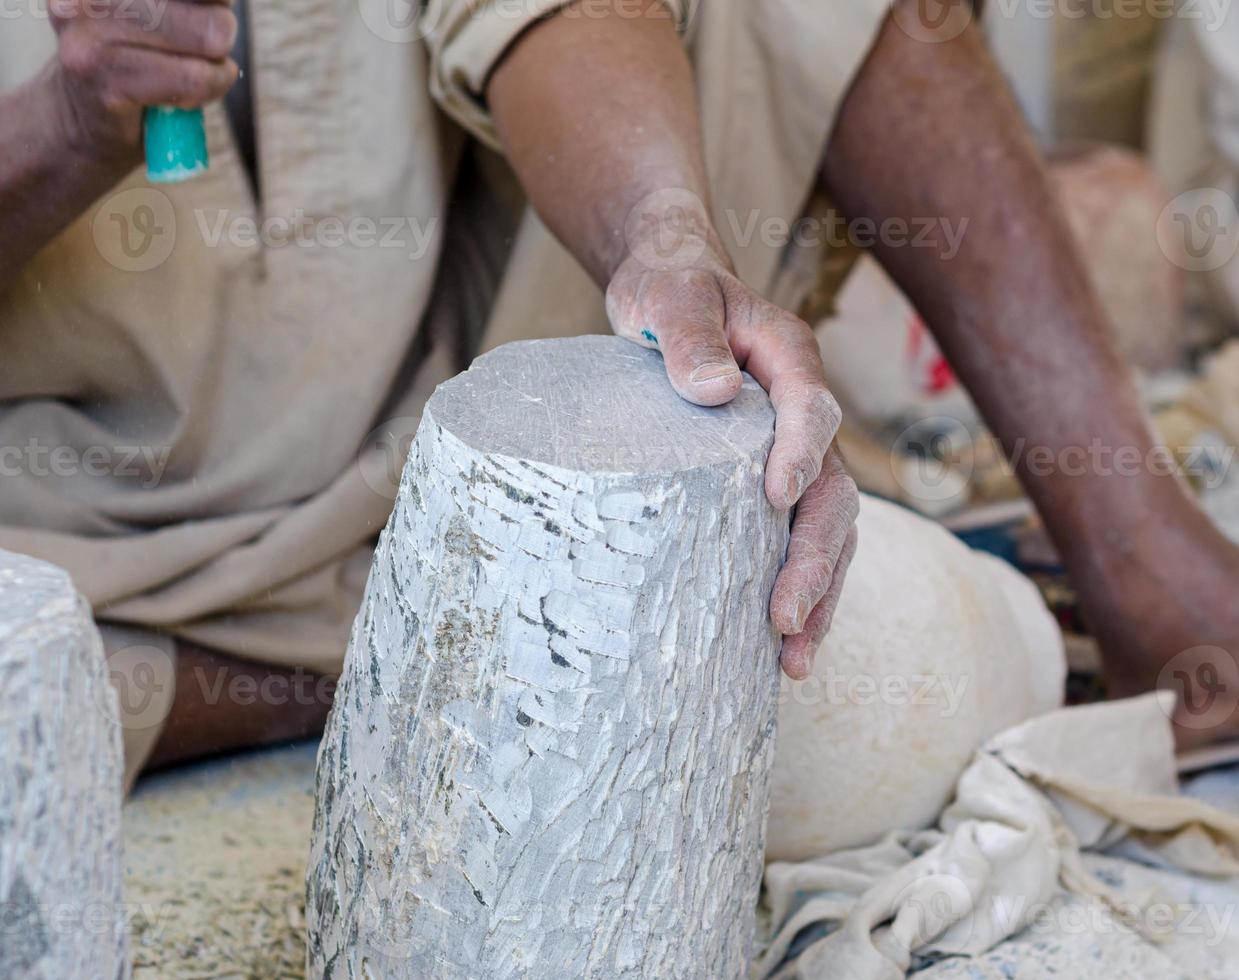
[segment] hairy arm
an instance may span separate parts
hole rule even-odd
[[[686,399],[705,406],[725,403],[739,391],[741,366],[768,390],[777,413],[776,441],[767,465],[766,492],[774,506],[797,509],[788,558],[771,598],[772,621],[785,638],[781,663],[789,676],[804,677],[829,622],[855,545],[856,488],[831,447],[840,416],[827,387],[816,342],[806,323],[766,302],[737,279],[712,224],[691,67],[663,4],[654,1],[637,17],[628,3],[601,14],[596,4],[585,17],[569,7],[524,33],[494,72],[486,93],[507,154],[540,216],[606,290],[607,312],[617,334],[661,351],[672,386]]]
[[[824,180],[847,215],[879,222],[930,217],[966,230],[953,244],[940,234],[937,249],[880,244],[874,252],[924,316],[988,423],[1000,439],[1052,537],[1076,589],[1091,632],[1100,641],[1110,695],[1125,696],[1162,686],[1180,692],[1176,733],[1181,748],[1239,732],[1239,609],[1234,601],[1239,575],[1239,550],[1219,532],[1186,492],[1150,428],[1139,395],[1027,128],[976,25],[945,19],[919,26],[917,0],[899,0],[841,110],[825,160]],[[968,19],[967,8],[956,6],[952,17]]]

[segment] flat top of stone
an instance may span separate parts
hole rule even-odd
[[[678,396],[668,381],[660,354],[617,337],[597,335],[510,343],[478,357],[469,370],[439,386],[425,409],[438,424],[467,445],[479,451],[583,472],[670,473],[741,459],[763,461],[773,441],[774,413],[765,391],[746,373],[741,391],[731,403],[711,408],[696,406]]]

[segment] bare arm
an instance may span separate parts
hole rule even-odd
[[[772,594],[771,619],[785,638],[781,663],[791,677],[805,677],[818,642],[827,629],[855,543],[856,489],[831,447],[839,419],[811,331],[801,320],[761,299],[737,279],[711,222],[693,83],[688,59],[661,4],[653,1],[640,18],[613,12],[608,16],[553,16],[526,32],[495,71],[487,93],[506,151],[533,204],[549,226],[606,289],[607,312],[617,334],[662,352],[672,386],[686,399],[705,405],[722,404],[738,393],[741,365],[769,391],[777,413],[776,442],[767,466],[766,489],[771,502],[784,510],[798,504],[787,561]]]
[[[875,252],[925,318],[994,432],[1001,440],[1052,536],[1079,595],[1091,629],[1101,642],[1112,694],[1129,694],[1172,682],[1175,667],[1199,669],[1194,650],[1214,650],[1214,677],[1239,677],[1239,609],[1233,599],[1239,578],[1239,552],[1213,528],[1160,457],[1139,398],[1032,140],[976,25],[920,42],[899,26],[916,17],[914,0],[900,0],[843,106],[825,160],[825,181],[848,217],[874,220],[932,218],[969,223],[956,249],[878,246]],[[1178,732],[1183,743],[1213,736],[1215,715]],[[1239,720],[1233,684],[1225,702]]]
[[[197,106],[223,95],[235,80],[237,68],[227,57],[237,27],[232,13],[221,3],[153,2],[107,6],[96,1],[84,5],[75,0],[59,0],[51,6],[58,37],[58,54],[31,82],[0,96],[0,231],[0,292],[4,291],[30,259],[81,212],[141,162],[141,113],[144,106],[155,104]]]

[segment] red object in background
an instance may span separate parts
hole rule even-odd
[[[946,359],[933,340],[922,318],[913,312],[908,321],[907,353],[910,371],[921,391],[926,394],[940,394],[949,390],[958,383]]]

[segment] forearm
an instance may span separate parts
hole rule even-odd
[[[606,309],[614,331],[637,344],[659,350],[673,388],[697,405],[719,405],[732,399],[742,387],[741,366],[768,391],[776,414],[774,443],[764,472],[766,495],[775,507],[795,510],[787,554],[770,599],[771,622],[785,638],[780,660],[789,677],[804,678],[833,614],[856,542],[857,490],[830,448],[838,425],[838,407],[827,389],[817,344],[806,323],[766,302],[737,278],[710,221],[699,124],[690,64],[661,3],[651,3],[642,18],[614,12],[604,17],[555,15],[526,33],[493,75],[487,94],[504,147],[531,200],[548,225],[606,291]]]
[[[73,129],[63,117],[63,102],[57,97],[58,69],[52,62],[38,76],[19,88],[0,94],[0,212],[4,217],[0,230],[0,292],[4,291],[36,253],[140,161],[136,150],[130,155],[117,153],[103,158],[69,136]]]
[[[605,285],[626,254],[625,228],[634,209],[653,193],[675,191],[667,201],[680,208],[672,221],[688,220],[695,232],[710,236],[705,173],[691,68],[666,7],[654,0],[642,16],[612,13],[586,16],[554,15],[525,32],[493,74],[487,95],[504,148],[536,211],[600,284]]]
[[[1146,464],[1155,445],[1135,389],[1025,125],[975,28],[944,44],[916,43],[889,22],[844,106],[826,156],[827,185],[849,218],[937,220],[964,231],[953,256],[940,233],[935,247],[878,245],[876,254],[929,323],[951,363],[1009,453],[1032,497],[1053,520],[1060,544],[1096,554],[1094,538],[1115,522],[1141,516],[1182,492],[1172,476],[1155,474]],[[1116,469],[1114,453],[1141,460],[1130,479],[1114,474],[1099,493],[1094,478]],[[1080,451],[1106,454],[1096,471],[1078,472]]]

